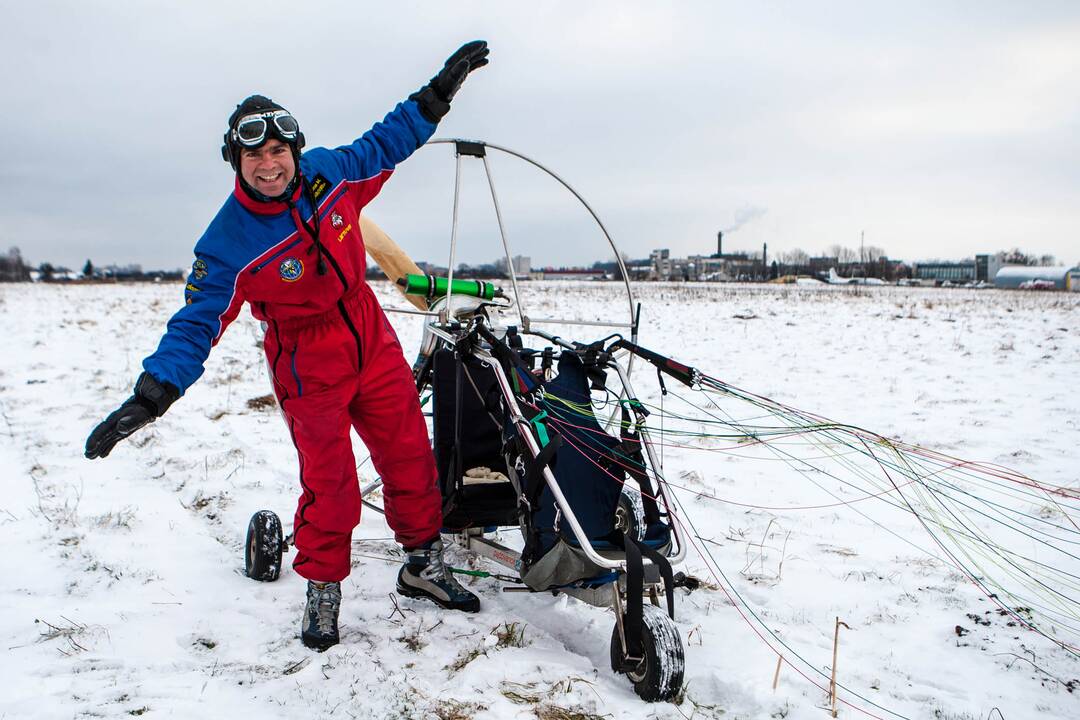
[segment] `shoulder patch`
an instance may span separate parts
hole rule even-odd
[[[199,258],[194,261],[192,268],[192,273],[196,281],[204,279],[208,273],[207,263],[203,259]]]
[[[314,199],[318,201],[323,194],[330,188],[330,184],[328,180],[320,174],[316,174],[310,183]]]

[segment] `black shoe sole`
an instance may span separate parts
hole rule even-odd
[[[403,584],[399,583],[396,586],[397,593],[409,598],[430,600],[441,607],[447,609],[471,613],[477,613],[480,609],[480,605],[479,598],[474,597],[463,603],[455,603],[452,601],[445,601],[430,594]]]
[[[338,638],[334,638],[330,639],[326,638],[313,637],[302,633],[302,643],[307,647],[322,652],[340,643]]]

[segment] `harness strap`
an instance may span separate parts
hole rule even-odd
[[[672,567],[667,558],[653,548],[628,537],[629,544],[637,547],[644,556],[657,566],[664,582],[668,613],[670,618],[674,621],[674,579]]]
[[[540,443],[541,447],[545,447],[549,444],[550,440],[547,428],[543,421],[548,418],[547,410],[542,410],[528,421],[533,427]]]
[[[640,547],[632,541],[624,543],[626,566],[626,595],[627,599],[623,623],[623,627],[626,644],[626,655],[632,658],[640,658],[644,657],[642,640],[643,608],[643,585],[644,577],[642,557]]]
[[[551,464],[556,452],[562,443],[561,435],[555,434],[543,447],[536,457],[525,462],[525,497],[533,511],[536,511],[540,495],[545,484],[543,470]]]
[[[668,616],[674,621],[674,577],[670,562],[656,550],[629,537],[620,534],[625,553],[626,569],[626,603],[623,623],[623,627],[626,644],[626,655],[631,658],[643,658],[642,640],[644,580],[643,556],[648,558],[658,569],[664,582]]]

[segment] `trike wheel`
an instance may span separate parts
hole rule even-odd
[[[624,487],[620,495],[615,511],[615,529],[622,531],[625,536],[639,541],[644,538],[646,528],[643,505],[640,493],[635,492]]]
[[[280,574],[283,549],[281,521],[273,511],[261,510],[252,515],[247,531],[245,561],[245,574],[255,580],[267,582],[277,580]]]
[[[684,648],[677,628],[674,623],[661,608],[646,604],[643,608],[641,634],[643,657],[641,661],[631,666],[626,662],[617,624],[613,630],[610,647],[611,666],[615,672],[626,674],[633,684],[635,692],[645,701],[652,702],[672,700],[682,687],[685,670]]]

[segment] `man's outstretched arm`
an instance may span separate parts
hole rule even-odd
[[[335,149],[331,155],[347,180],[356,181],[366,180],[385,181],[398,163],[402,162],[426,142],[434,133],[436,125],[449,110],[451,101],[470,72],[487,64],[489,50],[485,41],[473,41],[463,46],[446,61],[442,69],[426,84],[353,143]],[[306,156],[317,162],[322,159],[315,150]]]
[[[172,317],[156,351],[143,362],[144,371],[136,381],[132,396],[94,428],[86,442],[85,456],[91,459],[107,457],[117,443],[162,415],[202,373],[205,362],[211,350],[231,320],[235,318],[241,302],[235,287],[236,272],[211,255],[199,252],[197,247],[195,261],[185,289],[185,305]]]

